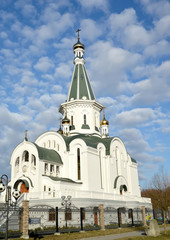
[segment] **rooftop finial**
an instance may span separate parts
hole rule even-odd
[[[61,119],[62,121],[61,117],[59,118],[60,124],[60,130],[61,128]]]
[[[28,141],[27,134],[28,130],[25,130],[25,141]]]
[[[105,119],[105,107],[103,107],[103,119]]]
[[[81,30],[82,29],[78,29],[76,32],[78,33],[78,43],[80,39],[79,33]]]

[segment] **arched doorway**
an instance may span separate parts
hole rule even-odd
[[[20,194],[27,193],[29,192],[29,185],[28,181],[24,179],[25,180],[22,179],[20,179],[16,181],[14,185],[14,189],[17,189],[22,193]]]

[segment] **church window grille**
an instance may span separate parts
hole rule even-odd
[[[49,221],[55,221],[56,218],[54,209],[50,209],[49,212]]]
[[[32,153],[32,162],[33,166],[36,166],[36,158]]]
[[[65,214],[65,221],[72,220],[72,213],[71,209],[66,209]]]
[[[24,151],[23,156],[22,160],[23,159],[26,163],[27,162],[29,161],[29,152],[28,151]]]
[[[80,157],[80,148],[78,148],[77,151],[77,170],[78,180],[82,179],[81,178],[81,170]]]
[[[84,114],[84,123],[86,126],[87,123],[86,114]]]

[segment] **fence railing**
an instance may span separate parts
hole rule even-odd
[[[19,207],[9,209],[9,222],[8,226],[9,232],[9,237],[19,237],[23,234],[24,230],[28,235],[33,236],[33,234],[43,235],[47,235],[56,233],[75,232],[83,231],[96,230],[101,229],[101,220],[103,217],[104,227],[105,229],[119,228],[135,226],[142,226],[144,222],[143,219],[142,208],[133,208],[129,209],[125,208],[121,208],[107,207],[103,208],[103,215],[101,215],[101,207],[97,206],[93,206],[84,208],[78,208],[74,206],[57,208],[59,207],[53,207],[46,205],[37,205],[29,208],[29,206],[27,203],[27,209]],[[159,223],[162,223],[163,219],[161,210],[154,210],[145,208],[146,220],[147,223],[153,218],[157,219]],[[6,211],[4,207],[1,209],[0,207],[0,239],[3,239],[5,233],[5,229],[4,227],[5,223]]]

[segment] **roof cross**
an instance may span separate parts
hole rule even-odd
[[[27,134],[28,130],[25,130],[25,141],[28,141]]]
[[[78,34],[78,42],[80,40],[79,31],[80,33],[81,29],[77,29],[77,31],[76,31]]]

